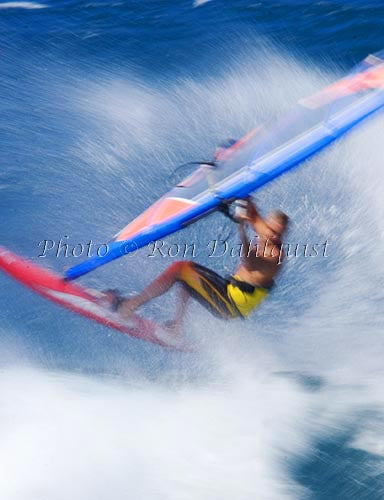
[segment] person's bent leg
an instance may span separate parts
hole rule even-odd
[[[172,325],[175,330],[178,334],[181,330],[183,322],[186,312],[186,307],[188,302],[190,298],[190,293],[185,286],[181,285],[179,293],[179,299],[174,320],[172,321]]]
[[[157,278],[139,294],[129,299],[124,299],[119,307],[119,311],[122,316],[126,318],[130,316],[135,310],[145,303],[153,299],[166,293],[176,282],[180,281],[182,272],[185,266],[189,265],[189,261],[177,261],[170,266]]]

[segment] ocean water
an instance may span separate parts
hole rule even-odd
[[[384,498],[384,376],[383,249],[384,234],[383,115],[378,115],[302,166],[256,194],[262,212],[278,206],[292,217],[287,240],[301,245],[328,242],[327,257],[289,259],[271,296],[247,322],[220,323],[197,305],[191,306],[185,332],[200,345],[197,354],[173,353],[108,330],[47,302],[0,274],[0,498],[6,500],[109,500],[297,500],[378,500]],[[50,252],[43,262],[41,240],[69,243],[105,242],[173,183],[175,166],[186,161],[209,157],[217,142],[226,137],[237,137],[337,78],[368,54],[383,49],[383,2],[327,1],[123,1],[1,1],[0,6],[0,244],[60,272],[79,260]],[[142,250],[82,278],[82,283],[101,289],[115,286],[128,293],[139,290],[175,259]],[[196,243],[196,260],[223,273],[234,267],[236,257],[210,258],[206,247],[212,240],[228,237],[236,244],[235,228],[217,214],[170,238],[168,243]],[[159,320],[171,315],[175,305],[175,293],[148,306],[143,312]]]

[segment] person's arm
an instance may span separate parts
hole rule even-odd
[[[246,221],[245,219],[244,219],[239,222],[239,232],[241,243],[243,246],[243,248],[248,247],[249,243],[246,233],[245,225]]]
[[[248,198],[248,205],[247,216],[248,214],[247,220],[254,230],[260,237],[264,237],[268,238],[269,233],[270,229],[263,219],[260,215],[254,203]]]
[[[246,218],[243,218],[239,223],[239,232],[241,243],[241,251],[240,253],[243,264],[247,267],[247,259],[249,255],[250,249],[250,242],[248,237],[246,233],[246,223],[248,222]]]

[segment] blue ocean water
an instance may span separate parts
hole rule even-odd
[[[262,211],[278,206],[291,215],[289,241],[302,244],[329,241],[329,258],[308,259],[302,256],[290,260],[281,274],[276,291],[247,323],[222,324],[194,305],[188,318],[187,333],[202,342],[200,354],[179,355],[120,335],[59,309],[0,275],[0,341],[1,345],[0,398],[0,488],[1,498],[29,500],[76,498],[156,499],[382,499],[384,494],[383,471],[383,263],[382,141],[383,119],[380,115],[314,159],[256,195]],[[217,142],[226,137],[237,137],[339,76],[370,53],[384,48],[382,2],[332,1],[147,1],[12,1],[0,3],[0,243],[60,272],[77,259],[51,253],[44,261],[39,257],[44,239],[69,243],[105,242],[168,188],[177,164],[210,156]],[[148,248],[86,276],[82,283],[98,288],[117,287],[127,292],[137,291],[174,260],[170,257],[150,257]],[[236,242],[235,230],[218,214],[169,239],[169,243],[196,243],[198,261],[223,273],[233,268],[236,257],[209,258],[208,244],[229,235]],[[148,307],[145,312],[159,320],[173,313],[175,294]]]

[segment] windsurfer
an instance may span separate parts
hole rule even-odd
[[[149,301],[166,293],[176,282],[181,284],[180,300],[172,326],[179,330],[182,323],[186,309],[186,305],[190,297],[195,298],[215,315],[223,319],[239,318],[246,318],[267,296],[274,284],[274,279],[280,269],[283,258],[282,251],[282,237],[287,228],[288,216],[284,213],[277,210],[273,212],[264,220],[251,199],[243,200],[245,211],[237,217],[242,247],[247,250],[234,274],[225,278],[210,269],[191,261],[179,261],[172,264],[156,279],[140,293],[130,298],[124,298],[114,291],[106,291],[106,297],[114,311],[118,311],[122,317],[127,318],[138,308]],[[254,244],[255,238],[249,239],[246,233],[247,224],[258,234],[257,245]]]

